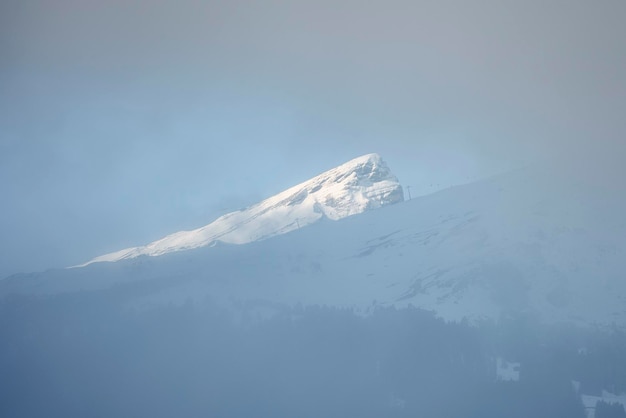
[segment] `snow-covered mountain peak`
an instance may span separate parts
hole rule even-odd
[[[145,255],[154,256],[211,245],[221,242],[235,244],[242,244],[260,240],[291,231],[325,218],[336,220],[372,209],[399,202],[404,200],[402,187],[381,157],[375,153],[358,157],[245,209],[226,214],[206,226],[190,231],[180,231],[143,246],[129,248],[97,257],[77,267],[81,267],[95,262],[116,261]]]
[[[274,196],[252,207],[280,206],[285,205],[289,206],[300,205],[306,202],[313,206],[319,214],[333,220],[339,219],[371,209],[398,202],[403,200],[403,193],[397,179],[390,171],[387,165],[378,154],[369,154],[354,159]]]

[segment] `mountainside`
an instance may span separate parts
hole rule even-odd
[[[212,245],[218,242],[236,244],[243,244],[292,231],[325,218],[336,220],[372,209],[399,202],[404,200],[402,187],[378,154],[368,154],[350,161],[280,193],[248,208],[224,215],[206,226],[190,231],[183,231],[172,234],[144,246],[128,248],[97,257],[78,267],[82,267],[94,262],[117,261],[142,255],[159,256],[168,253]]]
[[[620,195],[592,184],[574,183],[566,176],[535,169],[521,171],[485,181],[452,188],[438,193],[333,222],[326,221],[267,240],[241,245],[228,245],[177,252],[159,257],[139,257],[114,263],[95,263],[83,268],[14,276],[0,282],[0,294],[19,293],[57,293],[114,288],[116,292],[128,292],[128,307],[145,308],[208,298],[229,306],[245,307],[262,313],[282,305],[316,304],[357,308],[364,313],[374,306],[415,306],[431,310],[448,319],[497,318],[508,313],[529,315],[551,322],[565,322],[626,326],[626,262],[623,239],[626,235],[623,200]],[[308,207],[314,207],[315,185],[336,177],[328,176],[284,192],[277,201],[311,202]],[[352,213],[355,206],[333,205],[334,213]],[[298,190],[307,190],[304,201],[297,197]],[[283,224],[301,215],[287,210],[291,215]],[[321,204],[323,214],[333,213]]]

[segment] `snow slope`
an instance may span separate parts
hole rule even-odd
[[[112,262],[144,255],[159,256],[168,253],[213,245],[219,242],[234,244],[242,244],[265,239],[272,236],[285,233],[313,223],[324,217],[332,220],[336,220],[372,209],[399,202],[404,200],[402,187],[378,154],[368,154],[352,160],[282,192],[248,208],[224,215],[206,226],[190,231],[183,231],[174,233],[144,246],[128,248],[97,257],[77,267],[82,267],[95,262]]]
[[[314,304],[350,307],[366,312],[376,306],[419,306],[450,320],[492,318],[510,314],[528,315],[551,322],[626,326],[626,228],[624,192],[602,182],[581,183],[566,173],[556,173],[548,169],[531,169],[448,190],[335,221],[322,219],[309,227],[245,245],[227,245],[174,252],[158,257],[138,257],[113,263],[95,263],[79,269],[68,269],[16,276],[0,281],[0,297],[13,293],[44,294],[109,289],[125,296],[128,306],[143,308],[210,299],[223,304],[264,312],[285,304]],[[307,197],[315,193],[310,186],[291,189],[275,201],[298,201],[297,190],[307,190]],[[356,207],[351,204],[331,207],[339,213],[350,213]]]

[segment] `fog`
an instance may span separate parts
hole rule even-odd
[[[626,340],[623,334],[606,337],[574,329],[542,328],[528,319],[471,326],[465,323],[446,323],[419,309],[380,309],[365,318],[349,310],[319,307],[285,309],[268,320],[259,320],[253,309],[244,309],[244,315],[236,317],[215,307],[211,302],[147,311],[129,311],[122,314],[116,309],[127,297],[119,289],[103,294],[80,294],[43,300],[21,299],[2,304],[0,357],[3,373],[0,394],[3,416],[153,416],[312,417],[379,416],[490,417],[585,417],[584,407],[570,380],[584,380],[583,390],[593,392],[606,385],[623,391]],[[497,355],[511,356],[523,362],[519,381],[496,377]],[[622,365],[620,370],[603,368],[607,361]],[[587,347],[584,355],[577,351],[577,343]]]
[[[626,127],[626,3],[620,0],[572,1],[283,1],[6,0],[0,10],[0,417],[216,416],[233,417],[626,417],[626,335],[624,331],[624,238]],[[201,227],[226,213],[246,207],[360,155],[378,152],[414,199],[341,223],[299,228],[288,238],[153,257],[65,270],[99,255],[151,242],[173,232]]]
[[[578,154],[584,162],[592,151],[601,156],[593,159],[589,172],[603,166],[602,157],[623,154],[625,84],[624,3],[609,0],[593,5],[583,1],[477,2],[317,2],[178,1],[47,2],[3,1],[0,12],[0,193],[3,197],[0,275],[71,265],[108,251],[148,242],[174,231],[202,226],[223,213],[244,207],[358,155],[378,151],[400,179],[416,196],[544,160],[562,161]]]

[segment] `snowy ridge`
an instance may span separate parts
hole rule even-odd
[[[592,180],[583,185],[570,170],[559,172],[550,167],[525,170],[419,197],[397,205],[389,205],[401,192],[400,187],[387,189],[388,172],[379,165],[377,157],[368,156],[326,173],[248,209],[225,216],[203,229],[175,234],[153,244],[107,256],[111,259],[131,258],[134,254],[165,251],[177,242],[188,246],[225,240],[236,242],[254,238],[254,233],[279,236],[245,245],[226,245],[187,251],[174,250],[162,257],[142,257],[115,263],[94,263],[82,269],[66,269],[12,276],[0,281],[0,298],[12,294],[50,295],[80,291],[96,291],[117,286],[121,293],[128,285],[128,305],[141,309],[208,299],[227,307],[257,309],[270,312],[280,306],[311,305],[345,307],[365,313],[377,307],[417,307],[430,310],[447,320],[478,320],[520,315],[552,322],[626,329],[626,248],[624,244],[626,203],[621,184],[608,189],[604,182]],[[315,219],[346,216],[337,222],[318,222],[293,234],[278,234]],[[347,216],[359,210],[366,211],[359,216]],[[365,209],[385,204],[379,211]],[[327,195],[335,199],[332,205],[325,200]]]
[[[208,225],[194,230],[177,232],[144,246],[129,248],[97,257],[77,267],[81,267],[97,262],[110,262],[137,257],[142,255],[157,256],[169,253],[213,245],[219,242],[234,244],[242,244],[260,240],[291,231],[315,222],[325,217],[332,220],[337,220],[372,209],[399,202],[404,200],[402,187],[378,154],[367,154],[321,174],[250,207],[224,215]]]

